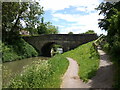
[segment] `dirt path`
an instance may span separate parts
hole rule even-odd
[[[82,79],[81,81],[78,75],[78,65],[76,61],[71,58],[67,58],[69,61],[69,66],[67,70],[62,79],[63,79],[63,81],[61,87],[62,88],[84,88],[88,86],[86,84],[82,82]]]
[[[87,84],[89,84],[90,88],[111,88],[113,84],[113,81],[114,77],[113,79],[114,75],[114,67],[112,63],[113,62],[111,62],[108,60],[109,58],[107,54],[103,51],[99,48],[101,47],[98,47],[98,51],[100,56],[100,61],[99,68],[96,74],[96,76],[95,76],[90,80],[89,81]]]
[[[113,83],[113,77],[114,73],[113,75],[114,71],[113,65],[108,59],[108,55],[106,55],[106,53],[98,48],[98,51],[100,55],[100,63],[99,68],[96,74],[96,76],[95,76],[86,83],[82,82],[82,79],[81,81],[78,75],[78,65],[76,61],[71,58],[67,58],[69,57],[66,58],[69,60],[69,66],[67,70],[62,79],[63,81],[61,85],[61,88],[111,88]]]

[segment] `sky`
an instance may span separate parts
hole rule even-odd
[[[98,26],[98,19],[103,18],[103,16],[98,15],[99,13],[100,12],[94,9],[104,0],[39,0],[41,1],[37,1],[39,2],[42,7],[43,5],[43,11],[44,9],[45,13],[43,16],[45,20],[45,22],[52,22],[52,25],[58,26],[59,32],[61,34],[66,34],[70,32],[73,32],[75,34],[83,33],[89,30],[94,30],[98,35],[102,34],[106,34],[106,32],[105,31],[100,29]]]

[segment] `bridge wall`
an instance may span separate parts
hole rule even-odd
[[[64,51],[64,52],[75,48],[78,46],[94,40],[97,39],[97,35],[95,34],[49,34],[47,35],[33,36],[22,37],[25,39],[23,40],[25,40],[39,51],[40,54],[43,54],[42,51],[43,46],[49,43],[50,44],[56,43],[62,46]]]

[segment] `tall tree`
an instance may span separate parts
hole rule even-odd
[[[19,36],[19,31],[22,27],[23,28],[21,21],[25,22],[27,27],[27,28],[31,28],[28,30],[31,30],[35,28],[35,24],[36,26],[39,21],[39,17],[42,13],[43,15],[43,8],[36,2],[3,2],[2,5],[2,25],[3,41],[11,42],[10,41]]]
[[[101,19],[99,23],[99,27],[100,27],[108,32],[107,35],[107,41],[109,44],[109,49],[111,53],[115,55],[115,57],[118,57],[119,59],[119,55],[118,54],[120,50],[120,27],[119,29],[120,23],[120,0],[119,2],[115,2],[113,3],[109,2],[101,3],[97,9],[98,10],[100,10],[100,14],[104,14],[104,19]]]
[[[104,18],[103,19],[99,19],[99,23],[98,23],[100,28],[104,30],[108,30],[108,27],[110,23],[109,23],[107,19],[111,18],[111,16],[115,14],[114,10],[112,9],[114,8],[118,10],[119,12],[120,10],[120,1],[118,2],[103,2],[95,9],[100,11],[99,15],[103,14],[104,16]]]

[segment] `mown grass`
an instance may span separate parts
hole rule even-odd
[[[47,61],[41,61],[33,62],[35,63],[31,66],[27,67],[25,71],[20,75],[19,75],[11,81],[11,82],[8,87],[9,88],[60,88],[61,82],[61,78],[65,72],[68,67],[68,63],[69,64],[65,57],[64,57],[60,54],[55,56],[54,57]]]
[[[77,62],[79,65],[79,75],[82,80],[86,82],[89,81],[87,80],[94,76],[98,68],[99,64],[99,56],[97,52],[94,48],[92,44],[94,43],[92,42],[88,42],[90,43],[84,44],[73,50],[67,52],[63,54],[65,57],[70,57],[77,61]]]

